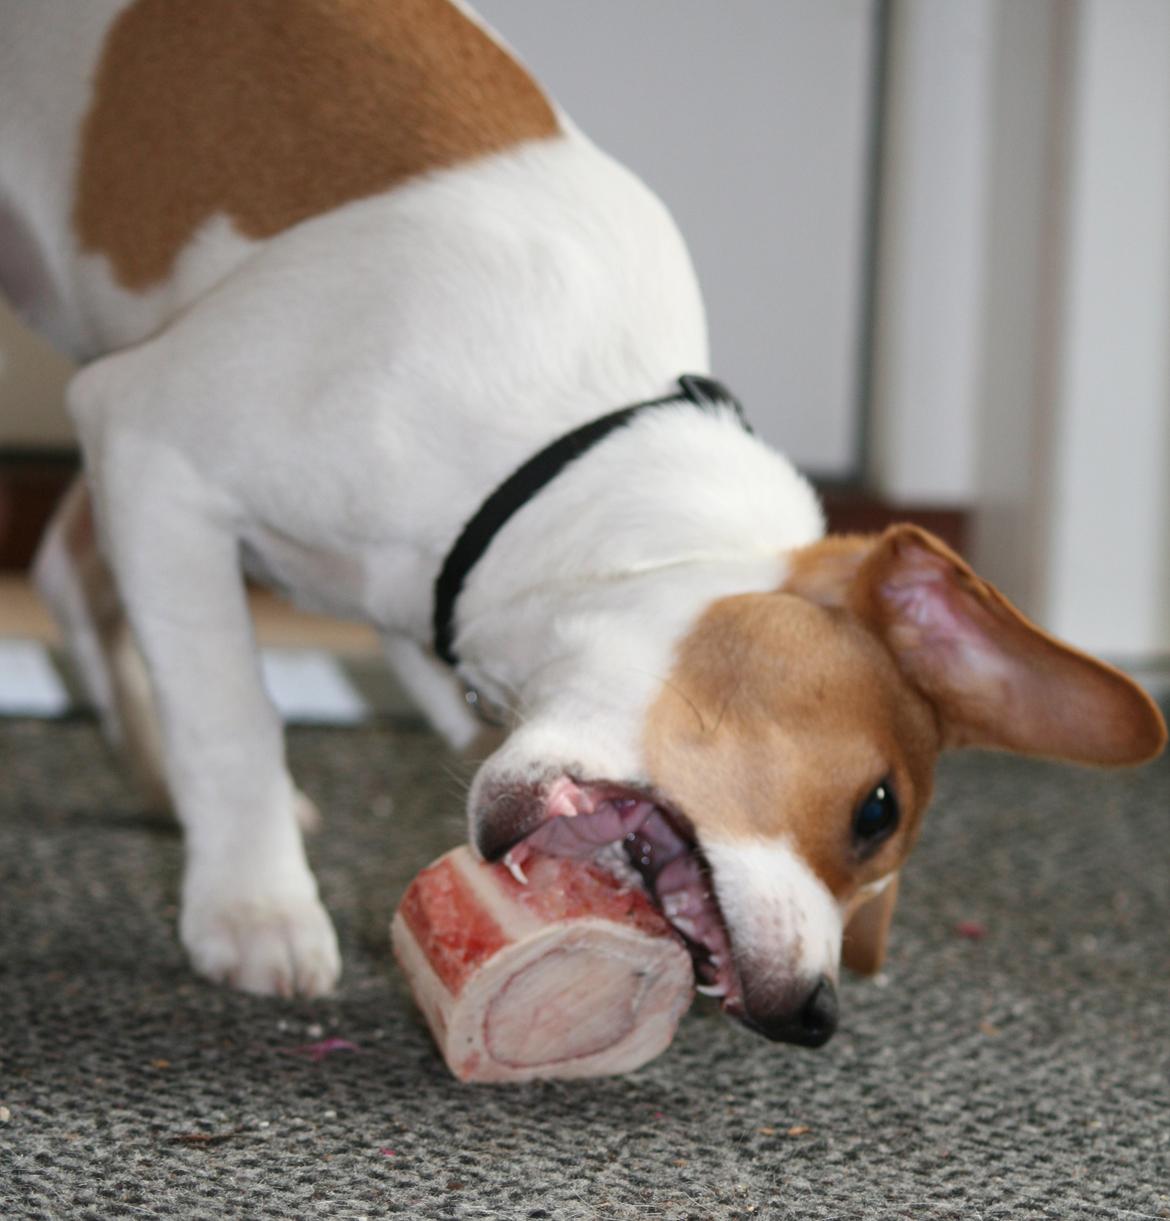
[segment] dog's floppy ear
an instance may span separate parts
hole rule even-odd
[[[786,588],[825,605],[845,608],[867,623],[890,647],[903,673],[937,708],[946,746],[981,746],[1099,765],[1135,764],[1155,757],[1166,743],[1166,726],[1155,704],[1137,684],[1115,669],[1054,639],[1027,619],[938,539],[918,527],[901,525],[875,536],[827,540],[796,553]]]
[[[873,975],[880,969],[885,959],[889,930],[897,900],[899,879],[896,874],[878,893],[861,899],[847,914],[842,945],[842,962],[852,971],[865,975]]]

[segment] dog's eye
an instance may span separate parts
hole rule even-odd
[[[893,832],[899,820],[899,807],[889,781],[884,779],[864,800],[855,813],[853,827],[854,837],[859,847],[864,851],[873,849]]]

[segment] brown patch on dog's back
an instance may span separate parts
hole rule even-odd
[[[96,74],[93,102],[82,131],[74,222],[83,249],[107,255],[121,284],[139,290],[163,279],[201,223],[225,213],[246,237],[261,239],[352,200],[376,194],[415,176],[559,132],[555,111],[526,71],[449,0],[135,0],[112,24]]]
[[[741,841],[787,839],[837,897],[896,865],[886,854],[875,858],[872,869],[858,868],[852,857],[851,825],[854,811],[873,786],[888,776],[894,781],[903,812],[903,826],[891,851],[901,857],[908,849],[929,796],[938,735],[929,706],[901,678],[889,653],[869,632],[842,613],[786,592],[734,596],[714,602],[680,646],[675,667],[647,719],[646,758],[652,784],[695,823],[701,840]]]

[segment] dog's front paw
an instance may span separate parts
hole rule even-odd
[[[247,992],[266,995],[319,997],[331,993],[340,976],[340,956],[332,922],[315,893],[297,895],[269,894],[254,890],[245,894],[219,893],[189,896],[184,904],[179,933],[196,971],[214,981],[226,983]]]

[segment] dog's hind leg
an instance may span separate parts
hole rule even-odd
[[[157,707],[149,674],[125,613],[113,574],[99,547],[92,502],[84,477],[78,477],[63,497],[40,544],[33,566],[33,582],[56,620],[88,701],[98,713],[105,737],[126,762],[154,806],[169,811],[171,803],[167,785]],[[321,820],[314,803],[298,789],[295,795],[297,820],[304,832],[317,831]]]
[[[40,544],[33,568],[34,584],[55,618],[88,699],[98,713],[106,738],[125,758],[152,801],[162,807],[169,805],[155,703],[150,678],[126,618],[113,575],[99,547],[90,496],[84,477],[77,478],[64,496]]]

